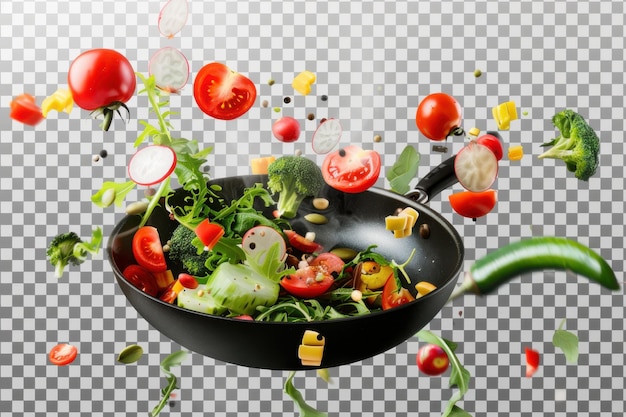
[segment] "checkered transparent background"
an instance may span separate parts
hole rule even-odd
[[[167,354],[181,348],[149,327],[125,301],[103,256],[56,279],[45,259],[45,247],[53,235],[70,229],[87,237],[93,225],[103,225],[106,235],[123,215],[119,209],[99,210],[88,199],[104,180],[125,178],[126,163],[139,128],[136,120],[149,117],[145,97],[132,98],[133,119],[126,125],[116,120],[110,132],[102,133],[86,112],[76,108],[71,115],[53,113],[36,128],[22,126],[9,120],[9,101],[25,91],[41,99],[65,84],[70,61],[86,48],[107,47],[122,51],[139,71],[146,73],[149,56],[163,46],[176,46],[188,57],[193,74],[205,63],[219,60],[254,79],[260,93],[256,104],[244,118],[228,122],[207,118],[195,106],[189,85],[171,104],[181,112],[171,120],[182,136],[196,138],[215,149],[209,159],[213,177],[247,174],[250,157],[301,151],[313,158],[309,141],[317,122],[306,120],[306,114],[338,118],[344,127],[343,144],[356,143],[381,152],[388,167],[408,142],[422,154],[419,178],[462,146],[461,140],[448,141],[449,154],[436,153],[415,127],[414,116],[418,101],[431,92],[444,91],[456,97],[463,106],[465,128],[496,129],[489,109],[503,101],[515,100],[521,116],[503,136],[508,145],[522,144],[526,155],[519,163],[502,160],[498,182],[499,202],[494,212],[474,223],[451,212],[446,195],[461,189],[457,185],[429,203],[453,223],[464,238],[467,264],[505,243],[534,235],[571,236],[599,251],[611,263],[621,282],[624,276],[624,3],[620,1],[324,1],[191,1],[188,23],[173,40],[160,36],[156,23],[162,2],[24,0],[0,2],[0,215],[0,414],[18,416],[91,416],[146,415],[158,401],[165,380],[158,365]],[[487,297],[468,296],[443,309],[428,327],[459,344],[458,355],[474,378],[461,406],[475,416],[624,416],[624,291],[609,293],[569,274],[550,272],[527,274]],[[419,342],[414,338],[388,352],[356,364],[331,369],[333,384],[328,386],[311,371],[298,374],[294,382],[311,404],[336,416],[439,416],[452,392],[445,378],[429,378],[419,374],[414,361]],[[174,416],[255,416],[297,415],[297,410],[281,389],[286,373],[238,367],[193,354],[177,371],[181,388],[165,413]],[[601,168],[588,183],[577,181],[558,161],[538,160],[539,145],[554,136],[550,116],[564,108],[576,109],[595,127],[601,139]],[[552,334],[562,320],[580,339],[580,361],[573,366],[551,345]],[[302,119],[303,137],[294,144],[281,144],[271,137],[271,122],[284,114]],[[75,344],[81,353],[71,366],[57,367],[47,362],[47,351],[60,341]],[[317,73],[317,81],[310,96],[292,95],[291,78],[304,69]],[[130,343],[141,344],[146,353],[135,366],[116,363],[117,352]],[[524,348],[528,345],[542,352],[542,367],[532,379],[525,378]],[[108,157],[94,163],[91,156],[107,149]],[[472,74],[477,67],[484,73],[479,79]]]

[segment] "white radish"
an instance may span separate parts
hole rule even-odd
[[[175,151],[170,147],[159,145],[149,145],[137,151],[131,158],[128,165],[128,172],[130,179],[138,185],[149,186],[159,183],[166,179],[175,169],[177,160]]]
[[[286,253],[286,243],[283,237],[278,231],[271,227],[262,225],[259,225],[252,228],[247,231],[242,238],[242,248],[246,254],[253,258],[257,258],[257,262],[262,265],[269,249],[278,242],[279,248],[279,260],[284,260]]]
[[[312,146],[314,151],[318,154],[326,154],[332,150],[339,142],[342,134],[342,127],[338,119],[330,118],[321,123],[316,130],[312,138]]]
[[[156,85],[163,90],[174,93],[180,91],[187,83],[189,76],[189,64],[187,59],[182,52],[175,48],[171,47],[165,47],[158,50],[151,58],[149,64],[149,74],[154,76]]]
[[[160,33],[168,38],[172,38],[176,34],[183,28],[186,23],[188,15],[188,4],[187,0],[169,0],[163,7],[160,12],[158,21],[158,25]]]
[[[488,147],[472,141],[458,152],[455,158],[454,166],[455,174],[460,184],[466,189],[473,192],[481,192],[490,188],[497,178],[498,170],[498,164],[496,156]]]

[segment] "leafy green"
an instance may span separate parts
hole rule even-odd
[[[406,194],[410,189],[410,181],[416,176],[420,161],[420,155],[413,146],[407,144],[390,170],[386,172],[386,177],[390,184],[391,190],[400,194]]]
[[[96,227],[92,232],[92,237],[90,241],[84,241],[74,232],[68,232],[59,234],[52,239],[47,248],[47,256],[51,265],[55,267],[55,274],[57,278],[61,278],[65,268],[69,265],[80,265],[87,259],[88,254],[95,255],[99,252],[103,235],[100,227]]]
[[[103,183],[99,191],[91,197],[92,202],[101,208],[105,208],[114,202],[116,206],[121,207],[126,195],[136,187],[136,185],[133,181],[129,181],[121,183],[117,183],[112,181],[108,181]],[[107,192],[114,192],[114,199],[109,201],[104,201],[103,198]]]
[[[558,329],[554,333],[552,342],[555,347],[561,349],[565,356],[567,362],[572,363],[577,363],[579,354],[578,343],[579,345],[579,340],[577,336],[573,333],[562,329],[565,323],[565,319],[563,319]]]
[[[282,277],[289,274],[295,273],[295,268],[290,268],[286,269],[284,261],[281,259],[280,246],[278,242],[276,242],[263,252],[259,252],[256,256],[252,257],[248,256],[247,261],[250,267],[257,272],[275,282],[279,282]],[[264,261],[260,261],[262,257]]]
[[[284,392],[291,397],[298,407],[300,411],[300,417],[327,417],[327,413],[319,411],[308,405],[304,399],[302,395],[293,384],[293,379],[296,373],[295,371],[291,371],[288,376],[284,384]]]
[[[168,402],[173,391],[178,388],[178,383],[177,378],[171,371],[171,367],[176,366],[180,366],[187,356],[187,352],[180,350],[169,355],[162,361],[160,365],[162,372],[166,375],[168,383],[161,391],[162,396],[160,401],[154,408],[151,413],[152,417],[158,416]]]
[[[462,365],[454,352],[457,346],[455,343],[442,338],[427,330],[422,330],[417,333],[418,338],[427,343],[434,344],[441,347],[446,353],[450,361],[451,373],[449,382],[450,388],[455,386],[459,389],[449,400],[442,417],[457,417],[464,415],[459,413],[463,411],[455,404],[462,399],[464,395],[468,392],[471,375]]]

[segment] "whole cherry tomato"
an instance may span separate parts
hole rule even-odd
[[[462,134],[461,122],[462,120],[462,110],[460,104],[450,95],[443,93],[433,93],[424,98],[419,105],[416,114],[416,124],[421,133],[429,139],[435,141],[444,141],[448,136]]]
[[[279,140],[287,143],[296,141],[299,138],[301,129],[299,122],[295,119],[289,116],[284,116],[274,122],[272,126],[272,132],[275,137]]]
[[[421,347],[418,351],[416,358],[417,365],[420,371],[427,375],[434,376],[439,375],[446,371],[449,366],[450,361],[445,351],[440,346],[433,344],[428,344]]]
[[[322,172],[325,182],[330,186],[340,191],[348,193],[357,193],[365,191],[374,185],[379,178],[381,167],[381,157],[375,150],[364,150],[359,147],[354,145],[350,145],[337,151],[328,154],[323,163],[322,168]]]

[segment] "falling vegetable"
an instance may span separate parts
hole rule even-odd
[[[566,320],[564,318],[558,328],[555,332],[553,336],[552,342],[555,347],[561,349],[565,356],[567,362],[575,364],[578,360],[579,351],[578,346],[579,341],[577,336],[573,333],[563,329]]]
[[[187,59],[182,52],[175,48],[169,47],[164,47],[157,51],[151,58],[149,64],[149,74],[154,75],[156,84],[159,88],[167,92],[175,93],[180,91],[187,83],[189,75],[189,64]]]
[[[525,348],[526,368],[526,377],[529,378],[533,376],[539,368],[540,362],[540,353],[532,348],[527,347]]]
[[[180,366],[187,356],[187,352],[182,350],[173,353],[169,355],[161,362],[160,367],[162,371],[166,375],[168,383],[161,391],[162,396],[160,401],[154,408],[151,413],[151,417],[157,417],[163,409],[170,399],[172,392],[179,387],[177,378],[171,371],[171,367],[176,366]]]
[[[408,144],[403,150],[394,164],[386,173],[386,178],[389,182],[392,191],[401,194],[407,193],[410,189],[410,183],[415,177],[419,167],[420,159],[420,155],[414,147]]]
[[[188,15],[188,4],[187,0],[169,0],[163,7],[160,12],[158,20],[158,27],[161,34],[168,38],[172,38],[185,26]]]

